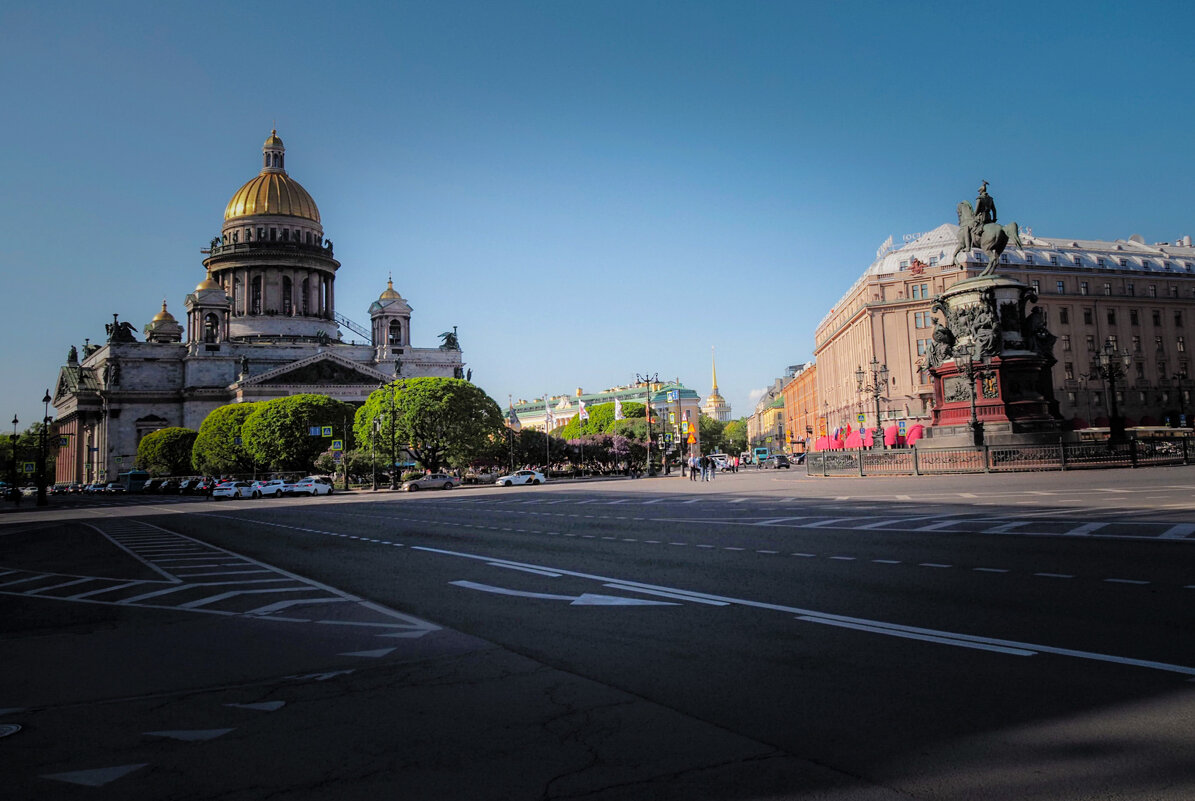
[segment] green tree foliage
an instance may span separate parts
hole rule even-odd
[[[614,403],[608,403],[586,408],[590,416],[588,420],[582,422],[577,415],[555,434],[566,440],[574,439],[583,436],[613,432],[615,424],[623,422],[614,420]],[[623,411],[625,419],[645,419],[645,405],[640,403],[628,402],[623,404]]]
[[[724,434],[725,424],[705,414],[701,414],[699,418],[699,436],[703,451],[709,453],[726,452],[727,443]]]
[[[344,439],[346,450],[352,446],[351,430],[346,433],[346,423],[351,426],[354,419],[354,406],[322,395],[312,394],[301,394],[254,404],[257,408],[245,420],[241,428],[244,449],[259,467],[281,470],[311,471],[318,456],[330,447],[330,439],[310,434],[310,427],[332,427],[334,439]]]
[[[486,456],[495,441],[503,437],[504,417],[497,403],[471,382],[452,378],[425,377],[405,380],[374,391],[355,416],[355,430],[360,441],[369,442],[375,418],[378,422],[375,449],[388,456],[392,447],[395,451],[406,450],[423,468],[434,472],[445,465],[463,467]]]
[[[748,445],[747,434],[747,425],[745,419],[740,419],[726,423],[723,432],[723,436],[726,446],[726,452],[737,455],[747,450]]]
[[[146,435],[137,446],[137,466],[155,476],[187,475],[191,470],[193,446],[198,433],[190,429],[174,427],[157,430]]]
[[[543,466],[546,458],[550,463],[558,463],[570,460],[571,451],[567,441],[557,436],[547,436],[543,432],[532,429],[523,429],[515,435],[515,464],[516,468],[526,465]]]
[[[216,408],[208,414],[201,425],[193,447],[192,464],[195,470],[208,475],[221,475],[250,472],[254,466],[252,457],[243,444],[242,428],[245,420],[257,410],[259,403],[236,403]]]
[[[17,470],[17,483],[33,482],[35,474],[27,474],[20,471],[25,462],[37,462],[41,446],[41,432],[44,424],[39,421],[34,423],[18,435],[16,444]],[[10,434],[0,436],[0,480],[11,481],[13,446],[10,429]],[[60,445],[59,436],[52,433],[53,429],[52,424],[46,438],[46,479],[48,484],[53,484],[56,460]]]

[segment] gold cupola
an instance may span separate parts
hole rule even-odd
[[[401,299],[401,295],[394,289],[392,279],[391,277],[388,281],[388,285],[387,289],[383,291],[379,297],[380,301],[399,299]]]
[[[156,343],[176,343],[181,341],[183,334],[183,328],[167,309],[166,299],[163,299],[161,311],[155,315],[145,329],[146,341]]]
[[[162,303],[161,311],[156,314],[152,319],[152,322],[177,322],[173,316],[167,309],[167,303],[165,298]]]
[[[239,218],[265,215],[297,217],[319,223],[320,217],[318,209],[310,194],[295,180],[285,172],[285,146],[273,129],[263,145],[263,167],[259,175],[247,182],[233,195],[226,208],[224,215],[225,222]]]

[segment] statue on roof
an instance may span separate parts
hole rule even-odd
[[[457,333],[457,326],[454,326],[452,332],[443,332],[438,336],[442,341],[439,349],[450,350],[460,350],[459,340]]]
[[[136,342],[135,329],[132,324],[126,321],[122,322],[118,322],[118,315],[113,313],[113,323],[105,325],[105,329],[108,336],[108,343],[125,343]]]
[[[985,252],[987,263],[980,277],[993,275],[997,261],[1009,243],[1018,248],[1023,248],[1016,221],[1003,226],[996,221],[996,210],[994,201],[987,192],[988,181],[983,181],[974,208],[969,201],[961,201],[956,208],[959,223],[958,244],[950,262],[956,264],[959,254],[977,247]]]

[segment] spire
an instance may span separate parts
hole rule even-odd
[[[712,394],[718,394],[718,388],[716,374],[716,362],[714,354],[715,348],[711,345],[711,358],[713,382]]]

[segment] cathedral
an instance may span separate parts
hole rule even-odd
[[[362,402],[384,382],[420,376],[465,377],[456,329],[440,335],[440,347],[414,348],[410,341],[412,308],[394,288],[392,279],[369,309],[370,331],[335,312],[334,278],[341,267],[324,232],[314,198],[285,170],[285,146],[274,130],[262,147],[262,171],[238,189],[225,208],[222,230],[204,251],[206,275],[184,300],[185,326],[168,310],[166,300],[144,328],[139,341],[136,326],[114,314],[102,340],[71,348],[52,392],[60,444],[56,482],[107,482],[133,467],[138,444],[147,433],[166,427],[198,428],[210,410],[229,403],[267,400],[302,393],[318,393],[351,402]],[[361,335],[365,343],[344,342],[340,325]]]

